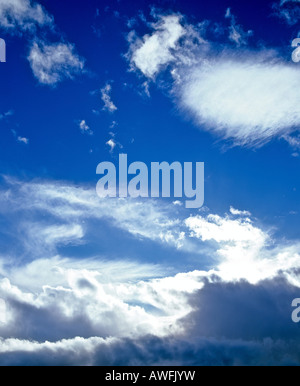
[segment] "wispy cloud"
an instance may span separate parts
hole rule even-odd
[[[0,121],[4,119],[13,115],[14,115],[14,111],[12,110],[10,110],[6,112],[1,114],[0,112]]]
[[[29,0],[0,0],[0,26],[5,29],[7,33],[14,34],[24,34],[30,42],[30,51],[28,56],[28,60],[34,75],[41,84],[53,86],[66,79],[73,79],[74,76],[83,72],[84,66],[84,60],[76,54],[74,45],[65,41],[53,43],[48,42],[46,38],[47,34],[54,32],[55,28],[54,18],[39,3]]]
[[[282,0],[279,2],[277,2],[273,4],[273,10],[275,11],[275,15],[282,19],[288,24],[292,26],[296,24],[300,19],[300,1],[298,0]]]
[[[29,143],[29,139],[25,137],[18,136],[17,139],[17,141],[26,145],[30,144]]]
[[[252,57],[250,53],[245,53],[245,58],[241,60],[229,57],[193,68],[184,78],[178,91],[181,105],[193,115],[199,125],[227,139],[232,139],[234,144],[244,146],[260,146],[275,137],[279,137],[283,135],[296,130],[300,122],[300,115],[297,105],[298,88],[297,83],[300,79],[299,71],[291,66],[271,58],[263,60],[259,55]],[[281,97],[286,94],[286,98]]]
[[[243,27],[242,26],[237,24],[236,18],[232,13],[231,8],[228,8],[226,12],[225,17],[230,20],[231,24],[229,28],[229,40],[230,40],[235,43],[237,47],[239,47],[243,45],[247,45],[249,37],[253,36],[253,31],[244,31]]]
[[[113,113],[118,110],[117,109],[116,105],[113,102],[111,98],[112,87],[111,84],[107,83],[101,90],[101,98],[104,103],[104,105],[103,110],[107,111],[111,113]]]
[[[161,15],[160,24],[152,26],[153,32],[152,36],[146,35],[136,43],[131,43],[129,53],[131,67],[139,70],[147,77],[153,80],[155,74],[169,66],[173,81],[170,85],[171,93],[179,108],[189,115],[201,129],[207,130],[237,146],[259,147],[272,139],[297,131],[300,123],[300,115],[298,107],[298,84],[300,80],[299,72],[292,63],[288,63],[282,58],[276,49],[252,49],[244,48],[242,51],[240,46],[246,43],[246,38],[250,33],[243,33],[242,27],[238,25],[231,11],[227,10],[226,17],[231,20],[231,33],[230,38],[238,47],[234,49],[229,45],[204,41],[201,35],[203,29],[199,29],[186,23],[183,18],[176,15],[166,17]],[[165,55],[159,56],[153,55],[147,45],[153,46],[152,39],[157,42],[161,33],[166,33],[173,37],[172,48],[162,45],[166,50]],[[174,36],[168,29],[169,24],[172,31],[178,31]]]

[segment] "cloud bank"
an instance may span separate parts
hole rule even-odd
[[[7,178],[1,192],[0,209],[2,216],[11,218],[8,225],[0,228],[0,237],[11,237],[9,224],[14,228],[14,241],[9,248],[3,248],[0,258],[0,296],[5,306],[0,319],[0,364],[53,365],[57,364],[74,365],[212,365],[299,364],[299,341],[298,326],[291,321],[292,299],[299,297],[300,279],[300,242],[274,240],[271,229],[260,227],[248,211],[231,208],[226,215],[211,214],[186,216],[184,208],[150,200],[146,202],[127,200],[100,200],[94,190],[55,182],[23,182]],[[168,253],[175,254],[179,247],[189,251],[193,244],[194,259],[200,258],[196,251],[205,253],[210,261],[210,269],[197,269],[190,271],[167,274],[167,266],[133,261],[124,249],[122,260],[108,260],[102,254],[77,258],[69,256],[68,245],[74,251],[89,242],[88,234],[99,228],[94,219],[105,219],[112,230],[122,229],[138,241],[141,236],[164,248],[168,246]]]

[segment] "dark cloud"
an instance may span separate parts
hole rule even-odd
[[[181,322],[190,335],[205,337],[250,340],[261,340],[267,338],[271,338],[274,340],[298,339],[300,342],[299,326],[293,323],[291,319],[292,308],[291,307],[292,300],[300,296],[300,289],[289,284],[283,277],[279,276],[277,278],[261,282],[256,285],[252,285],[246,281],[242,281],[235,283],[226,283],[217,279],[212,283],[207,283],[203,289],[196,294],[191,295],[190,303],[195,311]]]
[[[189,302],[194,311],[181,321],[184,333],[176,336],[160,337],[151,335],[133,338],[107,338],[93,337],[94,330],[86,319],[75,318],[68,320],[52,310],[42,312],[19,304],[15,307],[19,310],[17,321],[11,328],[11,335],[24,340],[20,341],[5,339],[0,346],[6,347],[0,355],[0,365],[108,365],[113,366],[152,365],[229,366],[248,365],[300,365],[299,345],[300,341],[300,326],[291,321],[291,303],[294,298],[299,297],[299,289],[288,283],[282,275],[272,280],[267,280],[254,285],[244,281],[233,283],[226,283],[215,277],[206,283],[203,289],[189,296]],[[53,338],[53,343],[45,342],[45,337]],[[63,337],[68,338],[57,342],[54,338]],[[82,338],[75,338],[75,333],[81,334]],[[27,337],[23,334],[27,330]],[[38,340],[42,343],[33,343]]]
[[[292,342],[274,341],[270,339],[266,339],[260,342],[250,341],[218,339],[194,339],[189,341],[173,338],[159,338],[151,336],[147,336],[137,340],[125,339],[115,341],[109,344],[104,342],[93,345],[91,350],[86,349],[84,342],[78,342],[69,346],[66,340],[56,348],[52,347],[42,347],[32,352],[16,351],[10,353],[0,354],[0,365],[24,365],[28,366],[45,365],[56,365],[65,366],[69,365],[80,366],[91,365],[130,366],[139,365],[143,366],[152,365],[227,366],[256,365],[299,365],[300,356],[297,343]]]

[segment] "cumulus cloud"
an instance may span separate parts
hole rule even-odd
[[[84,68],[84,60],[77,55],[73,45],[69,43],[47,43],[40,41],[39,42],[35,41],[31,47],[28,59],[34,75],[41,84],[54,86],[58,83],[65,79],[73,79],[74,76],[82,72]]]
[[[17,139],[17,141],[26,145],[30,144],[29,143],[29,139],[25,137],[18,136]]]
[[[201,240],[216,243],[215,258],[218,263],[216,270],[217,274],[225,281],[246,280],[250,283],[256,284],[263,280],[276,277],[280,272],[284,271],[290,282],[295,284],[294,269],[300,269],[300,245],[299,241],[291,244],[285,243],[275,242],[272,238],[271,230],[265,230],[255,225],[251,219],[243,215],[239,218],[227,216],[222,217],[217,215],[210,214],[205,217],[201,216],[193,216],[184,221],[190,230],[190,236]]]
[[[150,35],[146,35],[141,39],[134,39],[132,35],[130,37],[131,46],[130,51],[132,55],[130,59],[132,67],[140,70],[146,77],[153,78],[160,71],[163,66],[168,64],[175,59],[172,52],[176,47],[179,39],[185,34],[185,30],[180,24],[181,17],[177,15],[170,15],[168,16],[161,16],[158,22],[152,25],[154,32]]]
[[[124,200],[99,200],[93,189],[52,182],[23,182],[6,178],[6,188],[2,188],[0,199],[0,213],[9,218],[14,228],[14,239],[9,248],[3,248],[0,257],[0,299],[5,302],[5,316],[0,323],[0,364],[41,364],[122,365],[139,364],[144,365],[265,364],[299,364],[299,343],[297,339],[298,326],[291,322],[291,301],[299,296],[300,280],[300,242],[274,240],[271,230],[258,224],[249,212],[231,207],[228,214],[193,215],[187,218],[184,207],[154,201]],[[99,238],[107,225],[114,231],[118,228],[137,238],[141,236],[174,247],[165,253],[173,254],[180,243],[194,242],[195,247],[210,260],[209,268],[190,272],[168,273],[169,267],[132,261],[124,252],[121,260],[110,260],[101,255],[76,258],[65,255],[65,245],[81,246],[89,241],[87,236],[91,231],[90,224],[98,219],[106,219],[105,227],[96,225]],[[192,261],[201,260],[196,252]],[[24,242],[27,254],[21,247]]]
[[[0,26],[4,28],[10,32],[21,31],[34,31],[37,26],[51,26],[53,22],[53,19],[41,5],[35,2],[28,0],[0,0]]]
[[[64,261],[57,261],[57,267],[43,261],[43,267],[49,269],[43,275],[44,282],[42,288],[34,291],[28,279],[26,292],[6,279],[0,280],[0,296],[6,302],[7,316],[7,322],[0,326],[1,336],[6,337],[14,336],[19,339],[32,339],[40,342],[70,339],[80,336],[86,338],[97,336],[105,338],[110,337],[137,337],[145,335],[150,331],[157,336],[165,336],[179,331],[181,327],[177,325],[177,321],[188,314],[191,310],[187,302],[186,296],[202,286],[196,274],[182,274],[169,278],[156,279],[134,283],[126,282],[120,283],[116,281],[107,283],[102,279],[101,264],[98,264],[98,270],[90,271],[81,260],[81,269],[64,268]],[[34,278],[32,270],[25,266],[16,275],[12,275],[12,279],[16,281],[21,277],[21,285],[23,281],[21,273],[31,272],[31,279]],[[60,286],[50,286],[47,282],[56,281],[60,275]],[[26,319],[26,327],[18,322]],[[35,323],[39,319],[39,326]]]

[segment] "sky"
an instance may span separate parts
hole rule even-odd
[[[299,210],[300,114],[299,103],[300,63],[291,59],[299,54],[292,43],[300,34],[300,0],[198,0],[139,0],[63,0],[0,0],[0,37],[6,41],[6,61],[0,67],[0,365],[126,365],[185,365],[202,366],[299,365],[300,326],[291,320],[293,299],[300,298],[300,261]],[[199,209],[186,209],[183,200],[172,198],[100,198],[97,194],[97,165],[102,162],[118,164],[119,154],[128,154],[128,162],[142,161],[150,168],[151,162],[205,162],[205,204]]]

